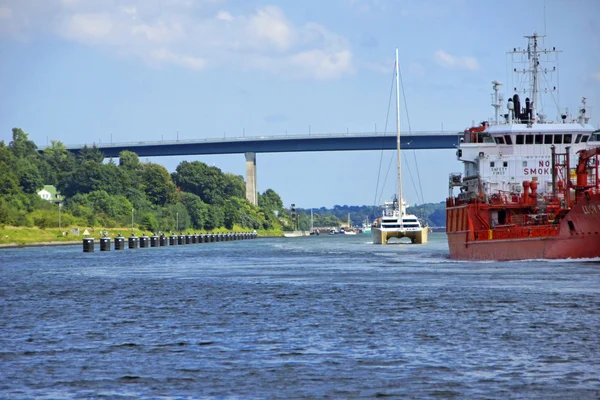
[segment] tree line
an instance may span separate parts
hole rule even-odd
[[[153,231],[213,230],[218,228],[281,231],[283,221],[276,215],[290,215],[284,209],[280,196],[272,188],[258,194],[258,207],[245,199],[245,183],[243,177],[227,173],[198,161],[180,163],[171,175],[162,165],[149,162],[143,164],[135,153],[122,150],[117,160],[105,161],[104,154],[95,147],[83,147],[76,156],[59,141],[54,141],[41,152],[22,129],[13,128],[12,140],[8,145],[0,140],[0,225],[22,226],[57,227],[59,223],[59,206],[61,226],[96,226],[109,228],[131,226],[132,221],[138,229]],[[61,196],[50,203],[37,194],[45,185],[54,185]]]

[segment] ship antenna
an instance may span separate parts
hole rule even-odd
[[[531,80],[532,84],[531,91],[531,122],[535,122],[537,116],[536,111],[538,91],[538,67],[539,63],[538,42],[539,35],[535,32],[532,36],[525,36],[528,38],[529,42],[527,49],[528,58],[530,66],[529,71],[531,75]],[[533,49],[531,49],[531,44],[533,44]]]

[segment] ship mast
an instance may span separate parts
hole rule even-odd
[[[539,63],[538,54],[538,35],[534,32],[533,36],[526,36],[530,42],[533,42],[533,52],[529,52],[528,56],[529,58],[532,77],[531,109],[531,118],[532,122],[535,122],[537,114],[536,113],[537,98],[538,92],[538,67]],[[530,48],[528,44],[528,52]]]
[[[400,216],[404,216],[404,212],[402,196],[402,190],[401,167],[401,157],[400,153],[401,149],[400,142],[400,109],[399,86],[399,73],[398,52],[398,48],[396,48],[396,100],[397,132],[397,160],[398,194],[398,198],[399,210]]]
[[[543,103],[538,104],[539,99],[544,93],[550,94],[561,116],[558,101],[558,91],[557,86],[551,85],[549,79],[552,79],[552,75],[556,74],[556,80],[558,80],[558,74],[557,67],[559,51],[554,48],[548,49],[540,48],[540,39],[546,37],[535,32],[529,36],[523,36],[529,41],[526,49],[515,49],[508,53],[513,55],[513,64],[523,65],[512,70],[516,74],[522,74],[526,76],[529,84],[529,88],[520,88],[514,87],[515,94],[519,92],[527,94],[526,105],[524,112],[520,106],[517,110],[517,104],[514,104],[515,110],[514,109],[516,119],[529,124],[536,123],[545,123],[546,115],[544,114]],[[527,100],[529,100],[529,107],[527,107]],[[542,87],[540,91],[540,84]]]

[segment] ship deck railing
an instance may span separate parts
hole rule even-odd
[[[509,239],[517,239],[549,237],[557,236],[559,232],[559,226],[555,224],[545,224],[543,225],[517,226],[517,225],[498,226],[493,229],[480,230],[474,232],[474,241],[483,241]]]

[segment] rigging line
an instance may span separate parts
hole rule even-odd
[[[381,168],[383,156],[384,151],[383,146],[384,139],[382,137],[382,147],[379,164],[375,193],[374,202],[374,207],[377,207],[377,204],[380,204],[381,199],[381,195],[378,203],[377,199],[377,195],[379,184],[381,172]],[[384,137],[386,133],[388,125],[392,97],[395,79],[395,71],[394,71],[392,79],[388,104],[388,107],[383,135]],[[382,193],[383,191],[383,187],[387,178],[387,173],[382,186]],[[389,166],[388,171],[389,173]]]
[[[404,99],[404,103],[407,120],[408,128],[409,133],[412,134],[412,130],[410,120],[407,103],[406,96],[405,94],[401,70],[399,67],[399,78],[402,91],[402,95]],[[416,153],[414,149],[412,151],[416,169],[420,192],[420,199],[422,204],[424,203],[424,199],[422,187],[419,170],[416,158]],[[419,197],[419,193],[416,188],[410,167],[407,161],[406,163],[411,180],[414,188],[417,193],[417,197]]]

